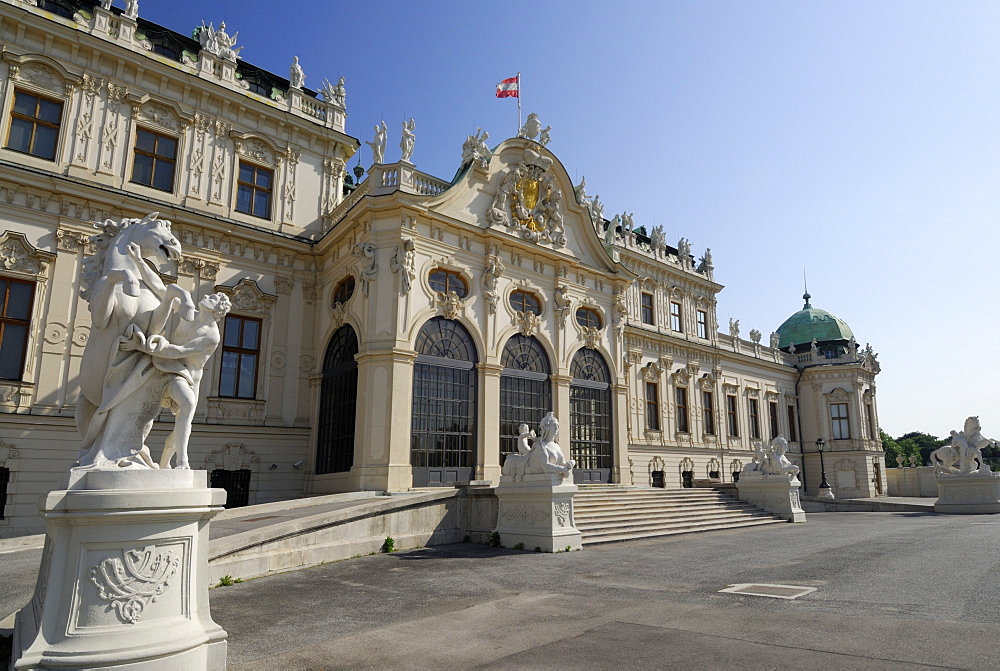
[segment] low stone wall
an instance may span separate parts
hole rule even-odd
[[[888,496],[911,497],[938,497],[938,489],[934,479],[934,467],[889,468],[885,470]]]
[[[214,583],[226,575],[242,578],[250,578],[378,552],[387,537],[392,537],[397,550],[464,541],[466,534],[475,542],[486,542],[496,527],[498,504],[492,488],[461,488],[384,497],[344,509],[308,516],[213,540],[209,548],[210,580]]]

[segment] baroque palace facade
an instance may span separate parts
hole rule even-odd
[[[94,250],[95,223],[160,213],[184,249],[182,259],[157,268],[165,282],[176,282],[197,298],[221,290],[233,300],[220,348],[204,372],[190,448],[192,466],[212,471],[212,482],[229,490],[231,506],[354,490],[394,491],[467,482],[498,483],[502,458],[513,450],[522,423],[534,428],[546,411],[555,411],[579,483],[682,487],[707,478],[730,482],[773,436],[785,435],[811,494],[820,486],[819,438],[825,439],[825,465],[836,496],[871,496],[882,492],[874,380],[879,365],[870,349],[861,351],[845,323],[807,303],[762,344],[760,332],[740,339],[738,323],[719,334],[711,255],[695,261],[686,239],[668,246],[661,230],[634,229],[629,215],[606,220],[601,203],[571,182],[533,114],[519,135],[489,149],[477,135],[466,140],[459,174],[451,182],[420,172],[407,160],[375,163],[357,185],[344,168],[361,143],[345,133],[346,93],[342,82],[312,92],[292,70],[288,80],[243,62],[224,25],[203,27],[197,40],[142,20],[131,2],[124,11],[81,0],[0,0],[0,138],[0,537],[41,531],[37,497],[53,488],[76,457],[79,440],[73,417],[91,316],[79,294],[82,263]],[[173,421],[165,409],[147,442],[157,454]]]

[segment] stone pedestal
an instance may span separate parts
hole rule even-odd
[[[225,669],[227,633],[210,618],[208,592],[208,535],[210,519],[224,508],[225,490],[207,488],[207,472],[186,470],[72,470],[62,490],[52,491],[38,504],[47,525],[45,545],[34,596],[17,614],[13,639],[12,669],[67,668],[187,669]]]
[[[523,542],[525,550],[539,549],[546,552],[582,549],[582,535],[575,527],[573,497],[578,490],[577,486],[556,475],[542,474],[530,474],[515,482],[511,476],[503,476],[495,490],[499,503],[498,521],[496,530],[500,535],[503,546],[509,548]]]
[[[1000,473],[985,473],[959,474],[940,473],[934,476],[938,489],[938,498],[934,506],[935,512],[965,514],[1000,513]]]
[[[749,473],[741,475],[737,485],[740,499],[758,506],[769,512],[783,517],[791,522],[806,522],[805,512],[801,507],[799,497],[800,482],[796,477],[783,474],[769,475]]]

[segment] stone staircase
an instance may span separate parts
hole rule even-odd
[[[728,494],[707,488],[687,489],[638,489],[608,486],[581,486],[579,492],[574,498],[575,522],[582,535],[584,545],[650,538],[677,534],[755,526],[788,522],[751,504],[742,502]]]

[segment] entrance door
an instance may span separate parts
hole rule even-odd
[[[320,474],[351,471],[354,453],[358,368],[355,356],[358,352],[358,341],[353,328],[349,325],[344,325],[334,333],[328,346],[324,361],[318,421],[316,460],[316,473]]]
[[[613,464],[610,372],[602,356],[595,350],[584,348],[575,354],[570,367],[572,378],[570,389],[570,445],[571,459],[575,460],[574,481],[578,484],[600,484],[609,482]]]
[[[418,354],[414,367],[412,400],[411,463],[414,487],[447,486],[471,480],[475,464],[476,450],[476,350],[470,335],[462,325],[455,321],[435,317],[425,324],[417,338],[416,347]]]
[[[883,494],[883,488],[881,464],[879,458],[873,458],[874,477],[874,481],[876,496],[879,496]]]
[[[249,502],[249,494],[251,473],[249,469],[230,470],[216,469],[211,472],[210,487],[224,489],[227,493],[227,500],[224,508],[233,508],[247,506]]]

